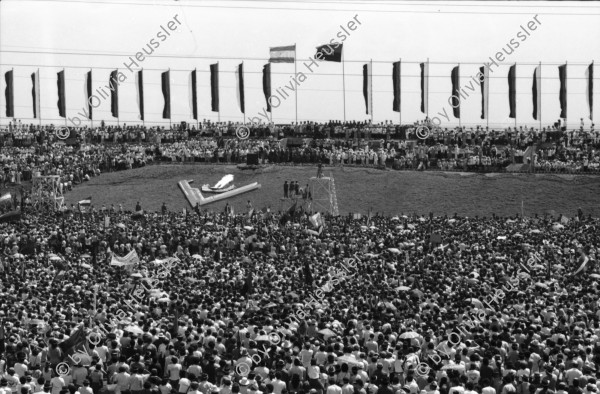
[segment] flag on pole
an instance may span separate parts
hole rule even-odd
[[[241,63],[235,68],[236,88],[236,95],[239,107],[241,112],[245,114],[245,101],[244,86],[243,63]]]
[[[5,72],[6,87],[5,91],[6,107],[6,115],[9,119],[14,117],[14,99],[13,70]]]
[[[428,113],[428,93],[429,87],[428,89],[429,75],[429,62],[425,63],[420,63],[421,75],[420,81],[421,91],[421,112],[425,114]]]
[[[164,106],[162,116],[163,119],[171,119],[171,111],[170,88],[170,69],[169,71],[163,72],[161,76],[162,91],[164,99]]]
[[[271,72],[270,63],[268,63],[263,66],[263,91],[267,104],[267,112],[271,112],[271,105],[269,101],[269,100],[271,96]]]
[[[79,201],[78,204],[79,210],[82,212],[86,210],[91,204],[92,198],[91,196],[87,198]]]
[[[590,120],[593,120],[593,65],[594,67],[593,61],[588,67],[586,70],[586,77],[587,81],[586,88],[586,97],[589,110],[589,116]]]
[[[269,63],[292,63],[295,61],[296,53],[296,48],[295,43],[294,45],[274,47],[270,47],[270,56]]]
[[[65,87],[65,73],[64,69],[57,73],[58,102],[57,103],[60,118],[61,117],[66,117],[66,110]]]
[[[451,100],[451,105],[453,108],[453,113],[456,118],[460,119],[460,85],[459,66],[457,66],[452,69],[451,76],[452,87]]]
[[[110,73],[109,84],[110,93],[111,99],[111,112],[112,116],[117,118],[119,117],[118,94],[118,70],[115,70]]]
[[[581,256],[579,260],[580,261],[582,262],[579,268],[573,274],[573,275],[577,275],[580,272],[585,269],[586,266],[590,259],[589,258],[582,250],[581,252]]]
[[[139,111],[139,119],[143,121],[144,119],[144,105],[143,82],[143,70],[139,70],[141,71],[136,72],[136,83],[137,99]]]
[[[32,88],[33,110],[33,118],[41,118],[40,105],[40,84],[39,69],[37,71],[31,74],[32,84]]]
[[[80,356],[87,356],[87,350],[86,345],[88,341],[84,326],[82,324],[78,330],[73,333],[69,338],[62,342],[58,344],[59,348],[62,350],[63,356],[63,360],[70,358],[74,360],[82,360]],[[85,351],[85,353],[80,353],[81,349]]]
[[[210,69],[211,91],[211,110],[214,112],[219,112],[219,64],[215,63],[210,65]]]
[[[197,97],[197,71],[193,70],[190,75],[189,88],[189,97],[190,111],[192,119],[198,120]]]
[[[337,43],[333,43],[328,45],[328,44],[317,47],[317,51],[314,57],[318,60],[337,62],[341,62],[343,46],[343,44]]]
[[[489,107],[489,86],[490,82],[489,75],[489,69],[486,67],[480,67],[480,72],[483,76],[483,81],[481,81],[481,90],[482,98],[481,105],[482,103],[481,115],[481,119],[489,119],[489,115],[488,111]]]
[[[508,78],[509,94],[509,110],[510,108],[509,118],[516,118],[517,114],[516,109],[516,64],[509,68]]]
[[[567,118],[567,63],[558,67],[560,84],[559,98],[561,110],[560,117],[564,119]]]
[[[373,106],[372,99],[372,70],[371,63],[367,63],[363,65],[363,95],[365,100],[366,110],[366,114],[372,114],[373,109],[372,104]]]
[[[86,73],[86,79],[84,88],[85,90],[85,96],[88,108],[88,119],[91,120],[93,119],[93,108],[91,103],[92,101],[92,94],[93,96],[92,87],[92,72],[91,70]]]
[[[534,71],[532,88],[533,104],[533,117],[535,121],[541,119],[541,66],[537,66]]]
[[[393,83],[393,112],[400,112],[401,106],[401,62],[399,61],[393,63],[393,71],[392,75]]]

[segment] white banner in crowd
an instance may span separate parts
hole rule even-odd
[[[140,262],[139,258],[135,250],[130,251],[126,256],[122,257],[117,256],[113,252],[110,265],[115,266],[127,266],[137,264]]]

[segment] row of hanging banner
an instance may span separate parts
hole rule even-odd
[[[110,95],[112,117],[119,118],[119,84],[127,78],[117,70],[112,71],[109,78],[108,93],[103,89],[98,89],[94,92],[92,86],[92,70],[86,73],[85,86],[87,101],[87,116],[89,120],[94,119],[92,110],[100,105],[100,97],[106,99]],[[296,63],[296,45],[270,48],[270,62],[263,66],[262,85],[266,103],[266,110],[272,113],[271,63]],[[449,100],[455,118],[460,119],[460,102],[465,93],[460,86],[460,66],[458,65],[451,70],[452,89]],[[488,119],[489,95],[489,68],[482,66],[474,81],[480,85],[481,93],[481,119]],[[541,120],[541,64],[534,69],[532,87],[533,119]],[[363,92],[367,114],[373,114],[372,62],[363,65]],[[392,63],[393,111],[401,112],[401,61]],[[429,87],[429,62],[420,63],[421,112],[428,115]],[[219,63],[210,65],[211,109],[214,113],[220,111],[219,80]],[[337,62],[343,62],[342,57],[343,44],[337,46],[325,45],[318,47],[314,60]],[[558,76],[560,83],[559,98],[562,118],[567,118],[567,63],[558,67]],[[170,69],[161,74],[162,92],[164,99],[162,119],[171,119]],[[510,67],[508,74],[508,96],[510,112],[508,117],[516,119],[516,64]],[[240,63],[235,69],[237,102],[241,113],[245,114],[244,73],[244,64]],[[194,120],[198,119],[197,71],[193,70],[190,75],[189,86],[190,115]],[[14,104],[13,70],[5,73],[6,85],[6,117],[15,117]],[[40,79],[39,70],[31,74],[33,107],[34,118],[41,118],[40,103]],[[140,120],[145,120],[144,101],[144,70],[135,71],[135,80]],[[65,82],[65,69],[57,73],[58,97],[58,109],[60,117],[66,117]],[[593,61],[587,68],[585,73],[586,85],[586,98],[589,111],[589,118],[593,120]]]

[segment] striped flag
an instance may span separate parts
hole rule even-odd
[[[296,45],[273,47],[270,48],[270,56],[269,63],[294,63],[296,56]]]
[[[193,70],[190,75],[189,90],[189,97],[190,111],[191,115],[194,120],[198,120],[197,97],[197,71]]]
[[[5,91],[6,107],[6,116],[10,118],[14,117],[14,99],[13,70],[5,72],[6,87]]]
[[[366,114],[372,114],[373,110],[372,95],[372,67],[371,63],[367,63],[363,65],[363,95],[365,100],[366,110]]]
[[[170,70],[161,74],[161,79],[162,91],[164,99],[164,106],[162,116],[163,119],[171,119],[171,111],[170,88]]]
[[[90,206],[91,204],[92,198],[91,196],[89,197],[79,201],[78,204],[80,206]]]
[[[141,70],[135,73],[136,81],[137,100],[139,111],[139,119],[143,121],[145,117],[144,116],[144,105],[143,82],[143,70]]]
[[[269,101],[269,100],[271,96],[271,72],[270,63],[268,63],[263,66],[263,91],[267,104],[267,112],[271,112],[271,105]]]
[[[533,110],[533,116],[534,120],[541,120],[541,66],[537,66],[534,71],[532,88]]]
[[[210,67],[211,92],[211,110],[214,112],[219,112],[219,76],[218,63],[214,64],[211,64]]]
[[[241,112],[245,114],[245,101],[244,86],[243,63],[241,63],[235,68],[236,88],[236,95],[239,107]]]
[[[561,110],[560,117],[564,119],[567,118],[567,65],[565,64],[558,67],[560,84],[559,98]]]
[[[64,69],[57,73],[57,78],[58,98],[57,105],[60,117],[66,117],[66,109],[65,86],[65,73]]]
[[[460,118],[460,83],[459,66],[457,66],[452,69],[451,76],[452,87],[451,100],[451,105],[453,108],[453,113],[455,118]]]
[[[516,109],[516,64],[511,66],[509,70],[508,76],[509,96],[509,107],[510,109],[509,118],[516,118],[517,114]]]
[[[111,99],[111,112],[112,116],[117,118],[119,117],[118,94],[118,70],[115,70],[110,73],[109,83],[108,87],[110,91]]]
[[[483,76],[483,81],[481,81],[481,86],[482,102],[481,119],[489,119],[489,87],[490,83],[489,74],[489,69],[486,67],[480,67],[480,72]]]
[[[428,85],[429,81],[429,62],[425,63],[420,63],[421,75],[420,81],[421,91],[421,112],[425,114],[428,113],[428,93],[429,89]]]
[[[93,114],[92,112],[93,108],[91,103],[92,101],[92,94],[93,96],[92,87],[92,70],[91,70],[86,73],[84,89],[85,93],[85,96],[88,108],[88,119],[92,120],[93,118]]]
[[[31,74],[32,84],[32,88],[33,110],[33,118],[41,118],[40,105],[40,85],[39,68],[37,71]]]
[[[586,78],[587,82],[586,87],[586,97],[589,110],[589,116],[590,120],[593,120],[593,71],[594,63],[592,62],[588,67],[586,70]]]
[[[393,70],[392,74],[393,86],[393,112],[401,112],[401,61],[393,62]]]

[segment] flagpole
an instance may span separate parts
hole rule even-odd
[[[118,102],[118,89],[117,91],[116,101],[117,119],[118,127],[120,127],[120,118],[119,116],[120,114]],[[118,68],[115,70],[117,71],[116,74],[117,80],[118,78]],[[116,82],[118,87],[118,84],[115,80],[115,84]]]
[[[457,74],[457,78],[458,86],[456,94],[458,100],[459,116],[459,128],[462,132],[462,124],[460,114],[460,101],[461,103],[460,94],[460,63],[458,63]]]
[[[246,122],[245,111],[245,93],[244,96],[244,107],[243,116],[243,120],[244,126]],[[240,87],[242,90],[243,91],[239,93],[244,93],[244,85],[243,87],[240,83],[241,86]],[[243,64],[243,59],[242,62],[242,74],[244,69]],[[238,76],[239,79],[241,77],[243,80],[243,74],[242,76]],[[239,84],[239,81],[238,82]]]
[[[90,68],[90,85],[92,85],[93,81],[92,82],[93,77],[92,68]],[[93,130],[93,116],[90,112],[90,117],[91,127]],[[87,89],[87,82],[86,84],[86,91]],[[91,93],[90,91],[89,93]],[[89,101],[89,98],[88,99]]]
[[[343,75],[342,73],[343,79],[343,110],[344,118],[343,116],[344,122],[345,124],[346,122],[346,110],[345,91],[345,77],[344,52],[342,48],[342,67]]]
[[[41,129],[42,124],[41,111],[41,94],[40,89],[41,91],[41,86],[39,73],[39,69],[38,67],[36,76],[37,86],[37,94],[36,101],[35,105],[38,106],[38,108],[37,109],[40,127]],[[40,105],[39,106],[37,105],[39,101]]]
[[[141,86],[141,90],[139,86],[138,89],[140,92],[140,102],[144,101],[143,100],[143,69],[142,67],[141,72],[139,75],[141,75],[141,82],[140,80]],[[145,114],[140,114],[142,115],[142,120],[144,128],[145,126]]]
[[[218,77],[219,69],[219,63],[217,60],[217,92],[219,92],[219,75]],[[219,101],[218,116],[218,121],[220,124],[220,103]]]
[[[168,69],[168,81],[167,81],[169,85],[169,125],[170,125],[169,129],[172,130],[172,122],[171,120],[172,116],[171,112],[170,87],[170,66]]]
[[[298,90],[296,87],[295,92],[295,118],[296,126],[298,123]],[[295,73],[294,71],[294,76],[296,79],[297,71],[297,59],[296,42],[294,45],[294,67]]]
[[[567,100],[568,89],[567,88],[567,82],[568,78],[567,77],[568,61],[565,61],[565,73],[564,77],[565,81],[565,107],[567,107],[568,101]],[[565,132],[567,132],[567,120],[568,112],[567,108],[565,110],[565,118],[564,122]]]
[[[63,100],[65,111],[65,126],[68,130],[68,126],[66,112],[66,75],[65,68],[63,68],[63,93],[64,95]],[[41,105],[40,106],[41,108]]]
[[[486,82],[487,86],[487,94],[485,106],[487,107],[485,109],[486,113],[486,121],[487,119],[486,126],[486,134],[489,130],[489,104],[490,92],[490,88],[489,71],[488,73],[488,77],[485,82]]]

